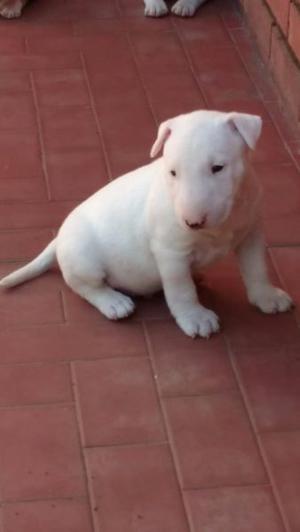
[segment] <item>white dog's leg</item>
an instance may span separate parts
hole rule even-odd
[[[70,288],[96,308],[109,319],[116,320],[127,317],[132,314],[135,308],[134,302],[127,296],[115,290],[103,283],[98,286],[94,286],[74,276],[64,276],[66,282]]]
[[[28,3],[24,0],[9,0],[11,1],[6,0],[2,1],[0,0],[0,14],[1,16],[9,19],[11,18],[15,18],[20,17],[25,3]]]
[[[172,12],[176,15],[185,17],[189,17],[194,15],[200,5],[204,3],[207,0],[177,0],[177,1],[172,8]]]
[[[155,17],[159,17],[167,14],[168,12],[168,8],[164,1],[162,0],[144,0],[145,6],[145,14],[146,16]]]
[[[195,285],[191,276],[189,264],[177,260],[173,257],[159,256],[157,261],[161,276],[163,288],[166,300],[170,310],[180,328],[189,336],[194,337],[199,336],[207,338],[213,333],[219,331],[219,323],[218,316],[212,311],[206,308],[199,303]]]
[[[239,247],[237,251],[241,273],[246,287],[249,301],[263,312],[268,313],[284,312],[290,309],[293,303],[289,295],[281,289],[272,285],[268,275],[265,257],[265,248],[263,236],[259,228],[255,227],[248,235]]]

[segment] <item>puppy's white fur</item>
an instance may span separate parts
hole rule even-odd
[[[195,15],[196,10],[207,0],[177,0],[173,6],[172,11],[175,15],[187,17]],[[168,8],[164,0],[144,0],[145,8],[145,15],[147,16],[158,17],[166,15],[168,12]]]
[[[28,0],[0,0],[0,16],[10,19],[11,18],[16,18],[20,16],[21,16],[22,11],[23,7],[27,4]]]
[[[47,270],[56,258],[66,282],[73,290],[87,300],[108,318],[115,319],[126,317],[134,311],[134,304],[131,298],[117,290],[122,289],[127,293],[146,295],[163,288],[169,308],[179,326],[187,335],[208,337],[220,327],[215,313],[200,304],[192,277],[193,270],[208,265],[232,249],[236,250],[250,301],[265,312],[285,311],[291,307],[291,299],[286,293],[270,284],[265,264],[264,247],[258,226],[259,189],[245,166],[248,148],[254,149],[261,130],[261,119],[253,115],[207,111],[198,111],[165,121],[159,128],[158,135],[151,151],[152,158],[163,150],[163,156],[152,163],[120,177],[96,193],[76,208],[63,223],[57,236],[39,256],[26,266],[2,279],[1,284],[8,287],[25,281]]]

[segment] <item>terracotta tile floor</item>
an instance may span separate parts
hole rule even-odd
[[[208,341],[187,339],[174,325],[161,296],[139,301],[137,314],[125,323],[110,323],[66,288],[57,270],[0,296],[0,460],[1,532],[293,532],[300,531],[300,349],[299,312],[271,317],[261,315],[248,305],[235,262],[229,258],[206,274],[199,290],[202,298],[221,314],[224,332]],[[19,21],[0,21],[0,270],[1,276],[37,253],[49,240],[71,207],[118,174],[148,161],[149,149],[159,122],[167,117],[200,107],[260,113],[264,119],[264,133],[254,158],[254,166],[265,186],[264,220],[269,247],[269,263],[273,278],[287,288],[300,305],[300,214],[299,135],[281,111],[273,87],[234,3],[229,0],[210,0],[192,20],[175,19],[148,20],[143,17],[142,0],[38,0],[30,4]]]

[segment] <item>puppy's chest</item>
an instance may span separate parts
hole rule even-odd
[[[200,235],[195,247],[193,255],[193,263],[199,267],[203,267],[210,264],[218,259],[223,257],[240,244],[257,218],[260,202],[260,191],[255,184],[246,182],[245,189],[236,203],[229,217],[222,227],[218,229],[205,231]]]
[[[212,263],[228,254],[230,250],[234,247],[234,240],[235,240],[233,231],[227,231],[221,234],[215,233],[212,232],[202,236],[196,246],[192,254],[192,265],[199,267],[204,267]]]

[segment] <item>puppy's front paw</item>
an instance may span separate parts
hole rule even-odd
[[[151,17],[160,17],[166,15],[168,12],[168,8],[164,1],[162,0],[147,0],[145,3],[145,15]]]
[[[272,313],[285,312],[291,309],[293,305],[293,302],[291,298],[286,292],[279,288],[270,285],[262,288],[249,295],[249,301],[254,305],[258,307],[262,312],[272,314]]]
[[[208,338],[214,333],[219,331],[219,319],[217,315],[212,311],[203,307],[199,306],[181,315],[176,317],[177,323],[184,333],[191,337],[195,338],[196,336],[200,336],[204,338]]]
[[[191,2],[188,0],[178,0],[172,8],[172,13],[173,13],[178,16],[186,17],[190,17],[194,15],[196,11],[196,7],[194,3],[195,2]]]
[[[21,16],[22,10],[24,3],[20,0],[14,0],[16,1],[6,2],[4,6],[2,7],[0,1],[0,16],[10,19],[13,18],[17,18]]]

